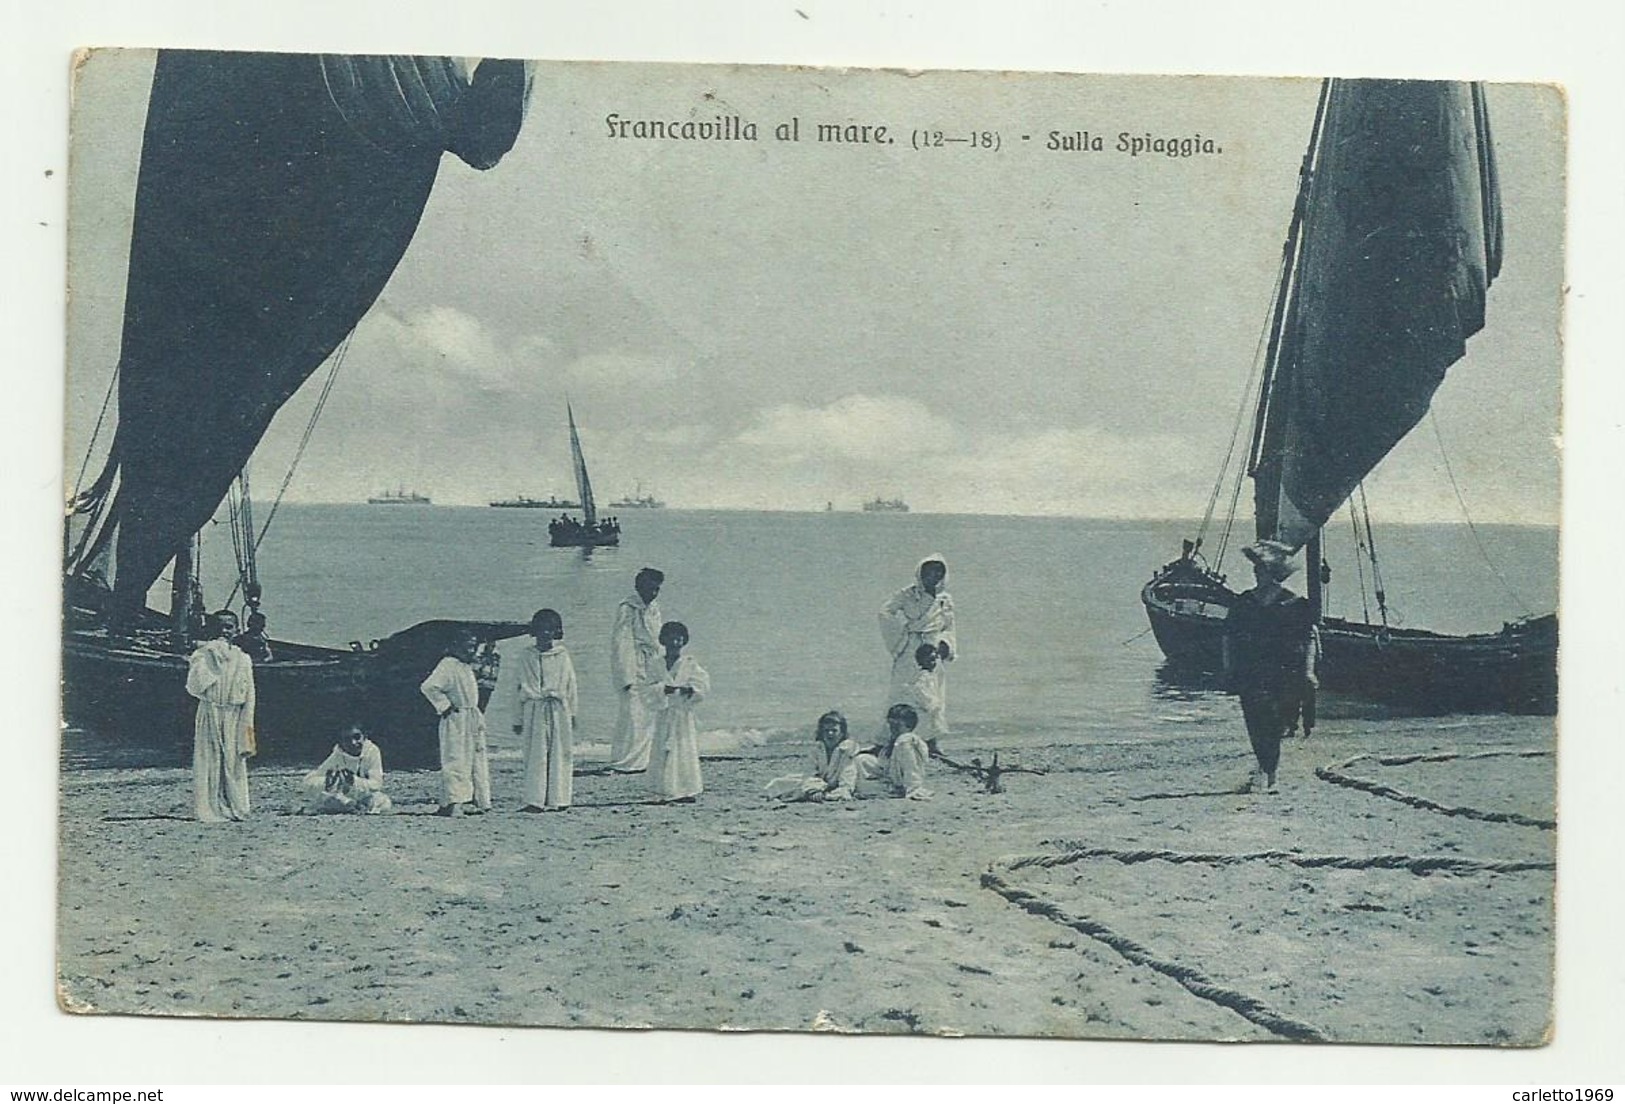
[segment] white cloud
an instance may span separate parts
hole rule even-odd
[[[758,412],[753,421],[735,438],[738,444],[766,453],[766,459],[781,465],[792,465],[812,459],[887,462],[904,455],[915,457],[939,453],[951,447],[957,436],[953,425],[917,400],[903,397],[850,394],[820,408],[784,404]]]
[[[1080,429],[1047,429],[1020,436],[983,436],[970,450],[941,460],[933,469],[942,509],[991,513],[1074,514],[1116,516],[1188,516],[1202,507],[1201,486],[1212,474],[1195,470],[1181,442],[1161,437],[1130,437],[1092,427]]]
[[[502,346],[479,318],[452,307],[437,305],[402,314],[381,303],[382,308],[369,316],[365,328],[389,339],[406,358],[427,367],[439,369],[488,389],[507,390],[514,383],[515,363],[510,351]]]

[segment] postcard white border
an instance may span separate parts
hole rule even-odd
[[[368,1069],[391,1081],[669,1080],[1368,1082],[1596,1083],[1625,1080],[1625,974],[1616,934],[1625,912],[1625,879],[1620,876],[1621,803],[1612,786],[1625,775],[1617,617],[1623,612],[1613,572],[1621,440],[1622,206],[1622,18],[1614,7],[1574,0],[1524,0],[1503,4],[1371,0],[1333,5],[1296,0],[1087,3],[752,2],[567,4],[559,0],[294,0],[249,4],[219,0],[61,1],[27,6],[27,19],[7,36],[7,112],[22,132],[6,143],[3,236],[7,399],[0,406],[0,504],[6,519],[3,656],[7,713],[0,926],[0,1044],[9,1055],[0,1076],[44,1085],[287,1082],[311,1077],[301,1058],[336,1048],[369,1054]],[[1002,1040],[921,1040],[332,1025],[64,1016],[50,999],[54,969],[56,778],[53,731],[60,475],[63,230],[68,70],[72,48],[93,45],[438,53],[559,58],[1121,72],[1424,76],[1556,81],[1568,87],[1572,126],[1565,394],[1564,628],[1557,1036],[1548,1048],[1510,1052],[1449,1048],[1234,1046]],[[435,1060],[449,1038],[461,1054],[454,1067]]]

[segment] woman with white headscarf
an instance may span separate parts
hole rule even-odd
[[[916,581],[891,597],[880,610],[879,619],[882,640],[892,659],[891,675],[887,705],[912,702],[921,670],[915,655],[922,644],[936,648],[939,661],[935,669],[941,731],[947,732],[946,701],[946,664],[958,657],[954,606],[946,588],[948,570],[942,555],[933,554],[921,560],[916,569]]]

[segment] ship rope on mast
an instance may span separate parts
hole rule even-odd
[[[1365,623],[1369,624],[1371,620],[1370,606],[1363,559],[1364,541],[1358,517],[1352,500],[1349,504],[1349,517],[1352,529],[1355,552],[1353,559],[1355,564],[1362,607],[1362,616]]]
[[[1511,599],[1524,611],[1525,616],[1533,616],[1533,611],[1514,589],[1490,557],[1480,534],[1474,522],[1455,477],[1435,411],[1430,407],[1427,415],[1439,447],[1441,459],[1456,499],[1480,557]]]
[[[1363,481],[1358,484],[1359,510],[1364,522],[1364,548],[1371,567],[1372,588],[1377,603],[1382,626],[1386,630],[1389,626],[1388,608],[1386,604],[1386,591],[1375,546],[1374,531],[1372,526],[1368,502]],[[1357,532],[1360,525],[1357,518],[1356,524]],[[1369,624],[1369,610],[1365,617]]]
[[[1251,368],[1242,393],[1228,446],[1194,542],[1193,550],[1200,550],[1215,513],[1218,499],[1233,461],[1242,428],[1246,423],[1251,404],[1249,400],[1258,388],[1259,373],[1263,369],[1269,329],[1269,319],[1274,316],[1281,286],[1278,281],[1268,303],[1265,323],[1260,329]],[[1231,536],[1246,475],[1244,466],[1236,473],[1213,566],[1214,571],[1220,570]],[[1283,258],[1283,266],[1289,262]]]
[[[248,470],[246,465],[238,479],[243,501],[240,539],[235,514],[233,520],[233,538],[238,544],[239,579],[227,600],[228,606],[240,590],[257,598],[259,591],[257,571],[257,550],[265,538],[301,461],[331,393],[355,332],[352,328],[333,356],[329,371],[296,450],[263,525],[256,535],[253,529],[251,505],[248,494]]]

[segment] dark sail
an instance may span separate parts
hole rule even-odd
[[[451,150],[477,168],[494,165],[516,140],[528,93],[526,67],[518,61],[485,61],[470,79],[452,59],[164,51],[156,62],[136,194],[119,377],[119,424],[106,466],[78,507],[103,512],[99,534],[79,562],[92,561],[116,532],[116,600],[122,609],[136,608],[169,559],[211,516],[279,409],[351,331],[379,295],[415,233],[444,151]]]
[[[1301,244],[1291,272],[1255,492],[1259,533],[1301,547],[1367,474],[1422,418],[1447,368],[1465,354],[1466,339],[1483,327],[1487,287],[1499,271],[1501,252],[1499,197],[1482,91],[1462,83],[1403,81],[1333,81],[1316,141],[1302,213]]]
[[[567,405],[567,414],[569,426],[572,462],[585,525],[590,528],[596,525],[597,517],[595,503],[572,409]]]

